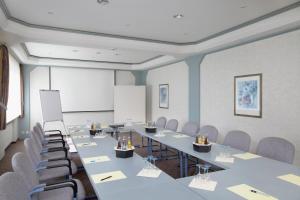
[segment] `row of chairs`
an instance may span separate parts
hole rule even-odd
[[[257,154],[266,157],[276,160],[288,163],[293,163],[295,154],[295,146],[290,142],[285,139],[277,137],[267,137],[260,140],[257,146],[256,151]],[[188,122],[183,125],[181,132],[192,137],[196,137],[198,135],[203,135],[207,137],[209,141],[216,143],[217,142],[219,133],[217,128],[213,126],[209,125],[204,126],[200,128],[198,123],[192,122]],[[248,152],[250,148],[251,138],[249,134],[243,131],[238,130],[234,130],[228,132],[224,138],[223,145],[229,146],[243,151]],[[159,117],[156,122],[155,125],[160,128],[168,129],[176,132],[178,127],[178,121],[175,119],[171,119],[167,121],[166,117]]]
[[[37,200],[48,200],[75,199],[82,200],[86,198],[85,192],[82,184],[79,180],[71,178],[77,171],[77,167],[71,159],[71,157],[68,151],[68,147],[61,132],[57,130],[50,132],[56,132],[51,134],[46,134],[40,124],[37,124],[33,129],[30,135],[24,142],[26,153],[17,152],[12,158],[12,167],[14,172],[7,172],[0,177],[0,200],[16,200],[14,199],[22,200],[32,199]]]

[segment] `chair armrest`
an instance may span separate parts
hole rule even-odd
[[[65,152],[65,158],[68,158],[68,149],[65,147],[55,147],[53,148],[49,148],[41,149],[43,150],[39,153],[42,155],[46,153],[53,152],[57,152],[61,151]]]
[[[59,138],[64,139],[64,135],[60,134],[50,134],[43,136],[46,138],[57,137],[61,137]]]
[[[48,166],[46,166],[46,169],[50,169],[64,167],[68,167],[69,171],[69,175],[72,175],[72,172],[71,163],[67,164],[60,164]]]
[[[62,135],[62,132],[59,130],[44,130],[45,133],[49,133],[58,132],[58,134]]]
[[[46,140],[42,143],[45,144],[51,144],[55,143],[53,144],[57,143],[61,143],[63,146],[64,147],[65,147],[65,143],[67,143],[62,139],[53,139],[51,140]]]
[[[46,191],[54,190],[62,188],[66,188],[68,187],[72,188],[73,192],[73,198],[77,198],[78,188],[76,181],[72,180],[66,180],[64,181],[52,183],[41,184],[36,186],[29,192],[29,196],[30,198],[35,194],[37,194]]]

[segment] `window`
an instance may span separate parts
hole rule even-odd
[[[7,109],[6,122],[8,123],[15,119],[21,115],[21,83],[20,66],[19,64],[13,56],[9,54],[9,89],[8,102]]]

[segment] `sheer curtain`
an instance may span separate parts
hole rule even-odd
[[[6,46],[2,45],[0,47],[0,130],[4,130],[6,127],[6,113],[8,100],[9,86],[9,59],[8,50]]]

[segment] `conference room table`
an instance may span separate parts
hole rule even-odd
[[[290,174],[300,176],[300,169],[296,166],[251,154],[253,158],[244,159],[232,156],[235,160],[232,162],[220,162],[215,160],[222,153],[226,152],[232,155],[243,155],[247,153],[236,149],[223,146],[219,144],[213,144],[210,153],[201,153],[194,151],[192,144],[195,138],[178,133],[166,130],[158,129],[156,133],[147,133],[142,125],[133,125],[130,129],[144,137],[148,137],[148,154],[152,155],[152,141],[154,140],[177,150],[181,153],[181,165],[183,178],[174,179],[163,172],[158,178],[152,178],[136,177],[137,173],[145,166],[145,160],[135,153],[132,158],[124,159],[119,159],[115,157],[115,153],[113,148],[116,144],[116,140],[108,136],[101,139],[95,139],[91,137],[79,139],[74,139],[74,135],[81,134],[89,135],[88,130],[78,133],[72,135],[73,141],[81,158],[89,157],[99,155],[106,155],[112,160],[105,162],[90,164],[83,164],[95,190],[99,199],[120,199],[121,194],[127,199],[126,194],[130,193],[134,194],[134,198],[131,194],[131,199],[139,197],[153,199],[182,199],[186,198],[191,199],[238,199],[245,199],[229,190],[229,187],[245,184],[252,187],[259,192],[259,197],[254,199],[282,199],[286,200],[291,199],[300,200],[300,185],[291,183],[278,178],[278,177]],[[217,183],[213,191],[188,187],[195,176],[187,177],[188,163],[188,158],[192,156],[202,161],[216,167],[220,170],[209,174],[209,180]],[[91,180],[91,175],[105,172],[111,170],[121,170],[126,173],[127,179],[96,184]],[[78,147],[77,145],[83,142],[94,142],[98,145],[89,147]],[[162,131],[161,134],[156,134]]]
[[[98,138],[91,137],[87,129],[81,129],[83,130],[71,134],[71,137],[75,146],[91,183],[97,195],[98,199],[109,200],[127,200],[142,199],[146,200],[161,199],[166,199],[181,200],[186,198],[191,199],[203,200],[204,198],[200,195],[179,183],[174,179],[162,171],[158,178],[152,178],[137,176],[138,173],[146,166],[145,159],[134,153],[133,157],[124,159],[124,158],[116,158],[114,148],[117,144],[116,140],[108,135],[104,137]],[[112,181],[108,181],[101,183],[95,183],[93,176],[98,174],[114,172],[115,171],[121,171],[127,178]],[[98,157],[99,156],[105,156],[110,159],[107,161],[91,163],[85,163],[85,158]]]

